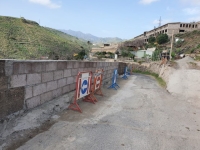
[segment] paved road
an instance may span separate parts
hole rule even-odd
[[[126,80],[120,80],[119,84],[121,88],[117,91],[104,89],[105,96],[102,98],[98,96],[99,102],[94,105],[89,103],[81,102],[80,107],[84,110],[82,114],[69,110],[66,111],[60,114],[60,117],[54,125],[47,131],[36,136],[18,149],[21,150],[119,150],[196,150],[200,150],[200,109],[184,101],[172,96],[165,90],[159,86],[155,80],[150,77],[142,75],[135,75]]]

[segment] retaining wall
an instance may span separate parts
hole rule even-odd
[[[75,90],[76,77],[79,71],[91,71],[94,73],[99,67],[104,69],[103,83],[104,83],[111,79],[114,69],[119,68],[119,74],[122,74],[123,67],[126,66],[124,63],[114,62],[96,62],[74,61],[29,61],[7,60],[0,60],[0,119],[8,115],[16,112],[22,110],[27,110],[33,108],[53,99],[70,92]]]

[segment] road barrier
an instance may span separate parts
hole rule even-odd
[[[128,76],[130,75],[130,72],[128,72],[128,67],[125,67],[124,71],[124,75],[121,77],[126,80],[127,78],[128,80]]]
[[[82,112],[77,102],[77,100],[82,99],[80,98],[84,98],[83,100],[87,102],[91,102],[95,104],[95,99],[91,94],[92,72],[79,72],[77,76],[76,83],[76,90],[73,103],[69,106],[69,109],[75,110],[81,112]]]
[[[118,71],[116,68],[113,73],[112,81],[112,85],[108,88],[112,88],[116,90],[117,90],[117,88],[115,88],[120,86],[116,83],[117,79]]]
[[[94,80],[94,85],[92,91],[93,94],[97,94],[103,96],[103,94],[101,90],[102,83],[103,77],[103,69],[98,69],[97,71],[96,69]],[[97,99],[96,100],[97,102]]]

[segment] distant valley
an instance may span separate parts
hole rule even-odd
[[[123,39],[116,37],[112,38],[112,37],[103,38],[95,36],[91,34],[86,34],[79,31],[67,30],[59,30],[70,35],[77,37],[77,38],[92,42],[93,43],[116,43],[125,41],[125,39]]]

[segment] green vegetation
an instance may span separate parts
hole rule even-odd
[[[187,32],[183,34],[178,34],[174,36],[177,37],[181,39],[184,39],[184,41],[180,42],[182,41],[179,41],[174,44],[176,49],[176,53],[177,53],[177,49],[180,49],[179,53],[177,54],[182,53],[188,54],[192,53],[196,53],[197,51],[197,54],[200,50],[200,31],[195,30],[191,32]]]
[[[159,44],[163,44],[169,41],[168,36],[167,34],[159,34],[156,38],[157,43]]]
[[[39,26],[38,22],[31,21],[24,18],[17,18],[0,16],[0,59],[41,59],[41,57],[47,57],[50,59],[74,59],[74,53],[78,53],[84,50],[87,52],[89,51],[90,43],[87,43],[87,41],[81,41],[77,38],[64,33],[57,30],[45,27]]]
[[[148,41],[148,42],[152,44],[156,42],[156,38],[154,37],[150,37]]]
[[[166,87],[166,83],[161,77],[160,78],[158,74],[147,71],[133,70],[134,73],[138,73],[148,75],[153,76],[162,87]]]
[[[152,61],[156,61],[160,60],[160,56],[161,52],[160,50],[156,49],[152,55]]]
[[[104,52],[106,51],[102,52],[96,52],[95,55],[96,55],[98,59],[105,58],[114,58],[114,54],[110,52]]]
[[[121,55],[123,57],[127,57],[132,58],[136,56],[129,51],[122,50]]]

